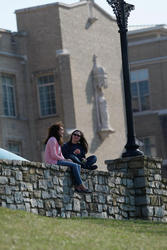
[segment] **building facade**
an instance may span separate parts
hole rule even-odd
[[[99,167],[105,169],[104,160],[119,158],[127,141],[126,140],[123,93],[121,75],[122,75],[121,56],[118,28],[115,20],[96,4],[90,1],[82,1],[70,5],[55,3],[18,10],[16,12],[18,31],[12,32],[4,30],[0,30],[1,37],[0,40],[0,74],[1,88],[0,93],[2,102],[0,106],[1,146],[30,160],[37,161],[43,161],[44,141],[47,135],[47,130],[49,126],[57,121],[63,121],[65,128],[65,140],[67,140],[73,129],[77,128],[83,131],[89,144],[89,154],[97,154]]]
[[[137,137],[143,144],[143,149],[146,155],[149,155],[159,157],[163,159],[163,163],[166,164],[167,156],[167,79],[167,27],[164,25],[155,25],[157,26],[145,27],[141,27],[138,29],[129,31],[128,36],[129,59],[130,63],[131,80],[132,100],[136,133]]]

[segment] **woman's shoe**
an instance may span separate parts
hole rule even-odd
[[[91,191],[82,184],[81,183],[80,188],[81,192],[86,193],[91,193]]]
[[[86,189],[80,190],[76,188],[75,187],[75,191],[79,193],[93,193],[88,189]]]
[[[77,188],[75,188],[75,191],[79,193],[83,193],[81,192],[83,191]]]
[[[92,193],[92,191],[90,191],[90,190],[86,188],[87,189],[82,190],[83,193]]]
[[[75,191],[79,193],[91,193],[91,191],[82,184],[80,185],[76,187],[75,186]]]
[[[83,167],[84,169],[93,170],[97,169],[99,167],[97,165],[94,165],[90,166],[85,166]]]
[[[98,168],[98,166],[97,165],[93,165],[89,167],[91,168],[89,169],[94,170]]]

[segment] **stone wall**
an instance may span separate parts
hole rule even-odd
[[[0,161],[0,206],[7,207],[13,209],[22,209],[37,214],[56,217],[58,216],[68,218],[76,216],[81,217],[88,216],[93,217],[119,219],[141,218],[158,221],[167,221],[167,189],[165,183],[161,178],[161,164],[159,160],[152,159],[144,157],[138,157],[134,158],[120,159],[112,161],[106,161],[108,167],[108,171],[92,171],[82,170],[82,178],[85,184],[93,192],[89,194],[79,194],[74,191],[72,176],[69,168],[55,165],[47,165],[41,163],[12,161]]]
[[[108,165],[108,171],[115,173],[119,173],[123,172],[129,174],[133,176],[133,180],[135,197],[135,217],[138,218],[147,219],[155,221],[167,221],[167,179],[162,177],[161,172],[162,164],[161,160],[151,158],[142,156],[144,157],[140,157],[125,159],[120,159],[113,161],[105,161]]]

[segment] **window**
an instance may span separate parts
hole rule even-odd
[[[149,156],[156,157],[156,153],[155,142],[155,137],[144,137],[139,139],[142,143],[141,149],[144,153],[145,155]]]
[[[16,116],[15,101],[15,90],[14,92],[15,77],[10,75],[1,75],[2,86],[3,100],[3,113],[5,116],[9,116],[14,117]]]
[[[143,69],[141,70],[132,71],[131,74],[131,88],[132,100],[132,104],[133,112],[138,112],[145,111],[150,109],[149,96],[149,87],[148,74],[148,70],[146,69]]]
[[[8,149],[9,151],[18,155],[21,155],[21,143],[19,142],[9,141],[8,144]]]
[[[40,108],[40,112],[41,116],[45,116],[52,115],[56,113],[56,105],[55,94],[54,77],[53,75],[44,75],[46,76],[42,76],[38,77],[38,88],[39,96]]]

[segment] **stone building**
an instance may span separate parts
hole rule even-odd
[[[143,149],[146,155],[158,156],[163,159],[163,163],[166,164],[167,158],[167,86],[166,82],[167,76],[167,27],[164,25],[155,25],[157,26],[144,27],[140,27],[137,29],[129,31],[128,36],[129,56],[131,76],[132,99],[134,115],[136,134],[139,140],[143,142]]]
[[[74,4],[55,3],[18,10],[16,12],[18,31],[14,32],[0,29],[0,76],[1,86],[0,93],[1,97],[0,124],[1,129],[0,138],[0,146],[18,154],[32,161],[43,161],[44,143],[47,134],[47,130],[50,125],[59,120],[63,121],[66,133],[65,137],[66,141],[73,129],[77,128],[83,131],[89,143],[89,153],[97,155],[99,168],[105,168],[104,160],[118,158],[121,154],[126,143],[123,94],[121,77],[122,73],[119,35],[117,25],[115,19],[108,14],[93,1],[81,1]]]

